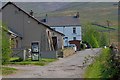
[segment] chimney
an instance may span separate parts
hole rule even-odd
[[[44,20],[43,18],[43,22],[47,22],[48,19],[48,15],[46,13]]]
[[[79,18],[79,13],[78,11],[74,17],[75,18]]]
[[[32,16],[33,16],[33,11],[31,10],[29,14]]]

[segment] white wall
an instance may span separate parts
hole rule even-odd
[[[50,28],[55,28],[55,30],[60,32],[66,35],[64,36],[67,37],[68,37],[68,40],[67,43],[64,38],[64,46],[67,46],[68,45],[68,41],[72,40],[73,40],[73,37],[76,37],[76,40],[82,40],[81,26],[71,26],[67,27],[69,26],[65,27],[59,27],[55,26],[57,27],[52,27]],[[73,27],[76,27],[76,34],[74,33],[73,32]]]

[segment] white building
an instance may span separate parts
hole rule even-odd
[[[40,20],[46,24],[48,25],[55,30],[60,32],[64,34],[65,34],[64,39],[64,46],[68,46],[69,45],[69,41],[78,40],[76,41],[81,41],[82,39],[81,24],[80,26],[79,12],[76,12],[78,13],[74,16],[58,16],[52,17],[54,16],[51,17],[46,15],[46,17],[44,19],[42,18],[43,19],[39,18],[39,20]]]

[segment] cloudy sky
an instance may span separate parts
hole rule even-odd
[[[5,2],[11,1],[12,2],[118,2],[120,0],[0,0],[0,1]]]

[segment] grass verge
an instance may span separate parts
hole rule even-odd
[[[2,67],[2,75],[8,75],[16,72],[17,70],[18,69],[6,67]]]
[[[117,70],[118,69],[115,69],[113,65],[113,61],[111,59],[111,50],[107,48],[105,49],[103,49],[101,54],[99,55],[101,56],[96,57],[94,62],[90,65],[88,66],[85,72],[85,73],[84,77],[87,78],[99,78],[101,80],[100,78],[114,78],[112,77],[116,74]]]
[[[38,61],[31,61],[31,59],[30,58],[25,61],[20,60],[22,59],[16,58],[11,58],[9,63],[8,64],[21,65],[36,65],[43,66],[48,64],[48,63],[56,61],[58,59],[41,59]]]

